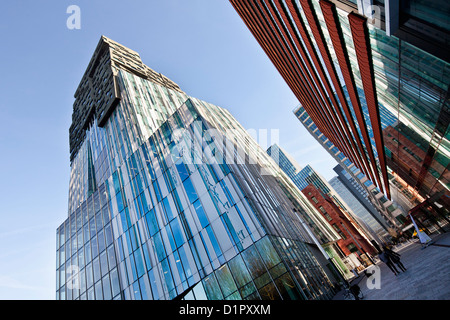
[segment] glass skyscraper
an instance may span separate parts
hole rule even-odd
[[[294,111],[298,117],[305,116],[342,155],[358,171],[386,198],[380,196],[384,203],[388,202],[385,215],[396,228],[409,223],[405,216],[408,211],[415,214],[432,214],[429,218],[448,217],[450,181],[449,167],[450,163],[449,122],[449,87],[450,83],[448,1],[435,1],[431,4],[418,0],[387,1],[365,0],[358,1],[324,0],[259,0],[255,1],[229,0],[285,80],[302,105]],[[391,199],[403,207],[403,214],[392,206]]]
[[[276,144],[274,144],[267,149],[268,154],[292,180],[300,190],[302,190],[311,184],[323,194],[331,194],[331,188],[321,176],[309,165],[302,168],[299,165],[286,151]],[[343,206],[337,198],[335,200],[342,206]]]
[[[334,169],[338,176],[332,178],[329,183],[356,215],[366,224],[379,236],[382,238],[387,238],[387,233],[388,227],[379,213],[368,199],[366,191],[338,164]]]
[[[137,53],[107,38],[102,36],[76,92],[70,134],[70,151],[71,169],[67,218],[57,230],[56,298],[60,300],[123,299],[330,299],[334,292],[332,276],[323,263],[324,257],[317,254],[316,241],[307,228],[311,228],[321,242],[337,241],[339,236],[257,143],[226,110],[187,95],[171,80],[144,65]]]

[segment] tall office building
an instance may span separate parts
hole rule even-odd
[[[316,246],[317,241],[336,241],[340,238],[319,213],[287,178],[259,145],[226,110],[187,95],[172,81],[143,64],[137,53],[107,38],[102,36],[75,94],[70,139],[71,170],[69,192],[68,217],[57,229],[57,246],[56,299],[84,299],[329,299],[333,296],[332,275],[324,266],[327,262]]]
[[[380,238],[388,240],[388,235],[387,231],[389,227],[379,213],[368,199],[366,191],[339,165],[338,165],[333,169],[339,174],[328,181],[333,188],[357,216],[361,218],[363,222],[369,226]]]
[[[414,0],[389,1],[293,0],[229,0],[299,100],[301,106],[296,112],[297,116],[304,112],[330,143],[387,198],[385,202],[393,200],[403,205],[405,210],[414,213],[418,210],[429,213],[435,217],[448,215],[450,182],[448,168],[450,163],[449,122],[449,93],[450,73],[448,36],[449,32],[449,5],[447,1],[436,1],[431,4]],[[397,228],[407,222],[402,213],[393,208],[384,215]],[[408,170],[409,163],[414,163],[414,170]]]
[[[309,165],[303,168],[299,165],[293,157],[281,147],[277,144],[273,144],[267,149],[267,153],[279,166],[289,177],[301,191],[310,184],[312,184],[324,194],[329,194],[331,190],[325,180]],[[339,201],[337,198],[334,200]]]

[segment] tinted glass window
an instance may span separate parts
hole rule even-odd
[[[198,196],[192,183],[189,177],[183,183],[183,184],[189,200],[191,203],[195,202],[198,198]]]

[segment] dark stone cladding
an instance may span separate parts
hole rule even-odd
[[[104,36],[101,36],[100,40],[78,87],[74,95],[75,101],[73,105],[72,122],[69,130],[70,150],[70,161],[72,162],[85,139],[86,131],[96,118],[99,127],[103,127],[111,114],[120,101],[120,90],[117,78],[118,68],[176,91],[181,91],[178,85],[163,75],[154,71],[143,63],[138,53],[119,44]]]

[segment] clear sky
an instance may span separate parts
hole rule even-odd
[[[19,0],[3,2],[0,13],[0,205],[0,299],[55,299],[56,229],[66,218],[70,167],[68,130],[71,123],[73,95],[102,34],[138,52],[145,64],[176,82],[187,94],[228,109],[246,129],[279,130],[279,144],[296,159],[301,166],[311,165],[327,179],[334,177],[332,169],[336,163],[310,135],[291,112],[299,103],[275,68],[227,0],[134,0],[130,1],[96,0],[60,0],[46,1]],[[81,29],[68,30],[66,22],[70,15],[66,11],[70,5],[78,5],[81,11]]]

